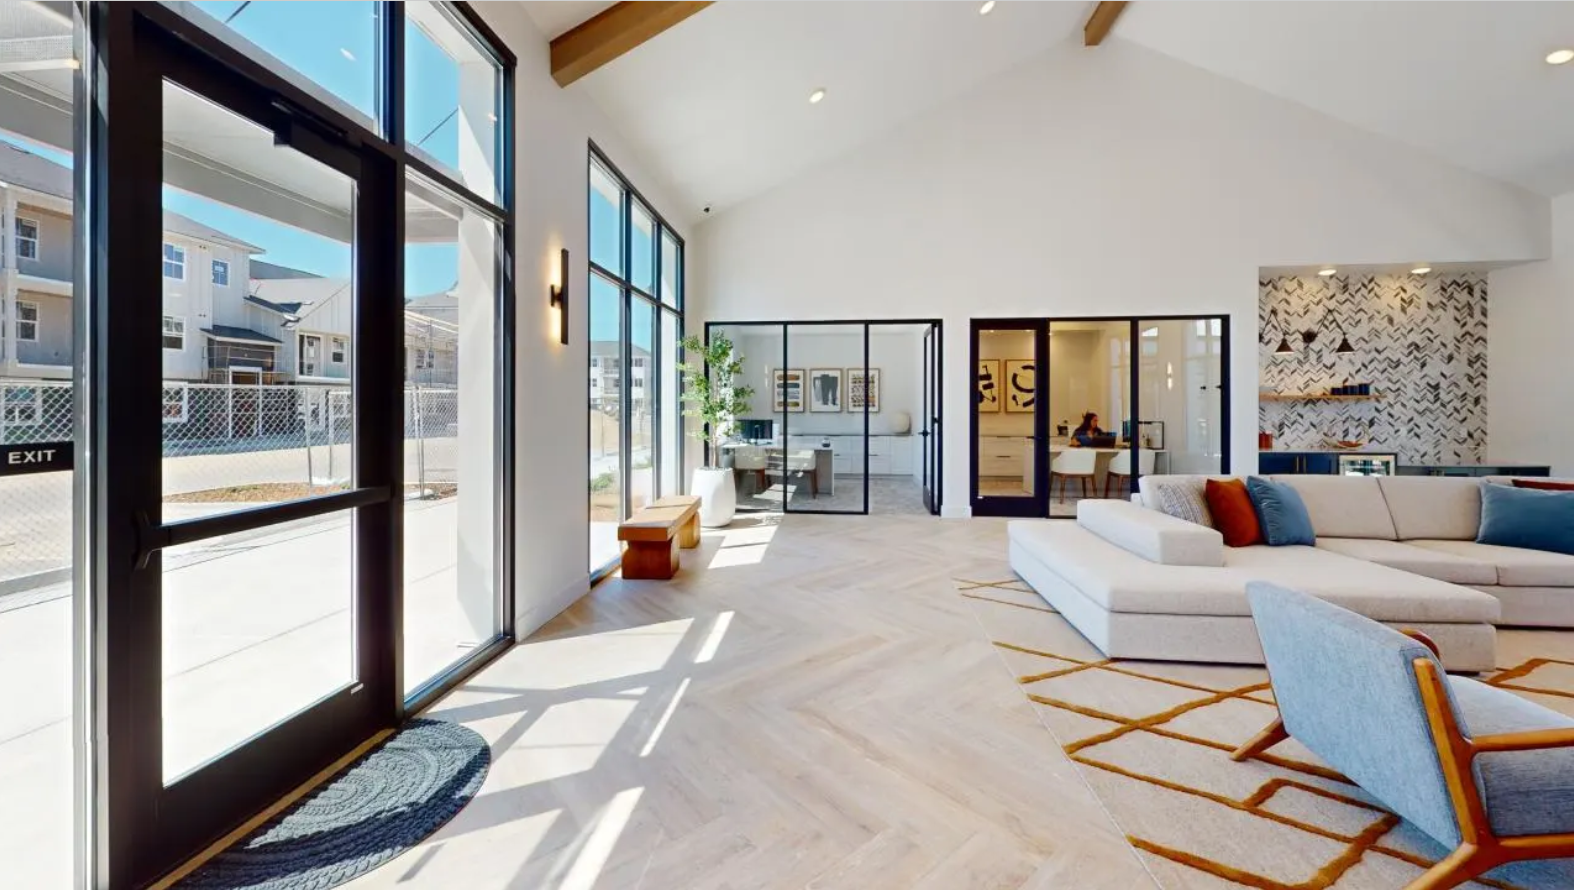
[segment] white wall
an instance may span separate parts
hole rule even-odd
[[[1236,471],[1255,469],[1257,397],[1256,326],[1258,267],[1342,263],[1523,261],[1548,256],[1550,211],[1545,198],[1452,167],[1414,150],[1118,39],[1095,51],[1067,45],[902,125],[896,132],[703,223],[690,243],[692,327],[703,316],[722,319],[773,318],[942,317],[945,321],[945,402],[954,421],[970,402],[968,318],[1019,315],[1228,314],[1232,319],[1233,444]],[[947,422],[945,501],[950,516],[968,504],[967,423]]]
[[[1574,476],[1574,387],[1574,353],[1569,340],[1574,328],[1574,192],[1553,200],[1554,234],[1551,260],[1491,272],[1487,283],[1492,302],[1488,325],[1490,368],[1488,380],[1488,459],[1493,462],[1552,462],[1554,475]]]
[[[516,354],[516,535],[516,634],[523,638],[588,590],[588,518],[587,325],[588,141],[592,139],[683,236],[683,208],[669,198],[661,183],[647,172],[580,87],[559,88],[549,75],[548,42],[518,3],[481,3],[475,8],[518,57],[516,80]],[[559,345],[555,313],[548,306],[548,284],[557,280],[559,248],[570,249],[570,345]]]
[[[869,432],[874,435],[890,434],[898,412],[907,415],[909,430],[918,428],[922,395],[922,330],[904,326],[900,331],[886,332],[875,326],[869,340],[869,367],[881,371],[881,410],[869,414]],[[807,371],[832,367],[843,371],[843,400],[846,392],[846,370],[864,366],[863,334],[861,325],[820,330],[806,327],[793,327],[788,337],[788,359],[791,368]],[[782,340],[779,326],[765,327],[734,326],[725,328],[726,335],[735,342],[735,351],[746,359],[742,383],[753,387],[752,408],[746,417],[767,418],[774,416],[770,370],[781,366]],[[864,412],[848,413],[844,402],[842,412],[805,412],[792,414],[788,421],[790,434],[861,434],[864,429]]]

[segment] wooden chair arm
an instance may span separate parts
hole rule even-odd
[[[1473,738],[1468,742],[1474,754],[1497,752],[1525,751],[1569,747],[1574,747],[1574,728],[1563,728],[1488,735]]]
[[[1420,631],[1412,629],[1403,629],[1401,632],[1406,636],[1411,638],[1421,643],[1441,660],[1441,654],[1438,645],[1426,634]]]

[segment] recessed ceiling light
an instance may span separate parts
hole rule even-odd
[[[1431,271],[1431,266],[1422,265],[1414,267],[1410,272],[1415,275],[1425,275]]]
[[[1336,274],[1337,270],[1332,267],[1324,267],[1318,271],[1318,275],[1326,277]]]
[[[1562,65],[1574,60],[1574,49],[1562,48],[1549,53],[1544,60],[1551,65]]]
[[[987,15],[996,7],[996,0],[986,0],[979,9],[979,15]]]
[[[810,93],[809,100],[810,104],[819,104],[826,96],[826,90],[823,88],[817,88]]]

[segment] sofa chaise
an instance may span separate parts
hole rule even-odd
[[[1574,556],[1476,543],[1483,480],[1419,477],[1272,476],[1296,489],[1306,504],[1317,536],[1316,546],[1226,548],[1218,531],[1144,506],[1154,500],[1150,485],[1201,484],[1202,477],[1145,477],[1134,501],[1082,500],[1076,520],[1019,520],[1008,525],[1010,563],[1015,571],[1107,656],[1119,658],[1261,664],[1262,656],[1246,596],[1247,583],[1263,581],[1290,586],[1391,626],[1424,631],[1440,645],[1450,670],[1481,671],[1495,668],[1495,625],[1574,627]]]

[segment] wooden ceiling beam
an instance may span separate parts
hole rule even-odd
[[[1099,46],[1111,31],[1115,23],[1128,4],[1125,0],[1102,0],[1097,4],[1084,27],[1084,46],[1092,47]]]
[[[551,73],[557,84],[565,87],[653,38],[708,6],[712,2],[619,2],[551,41],[550,48]]]

